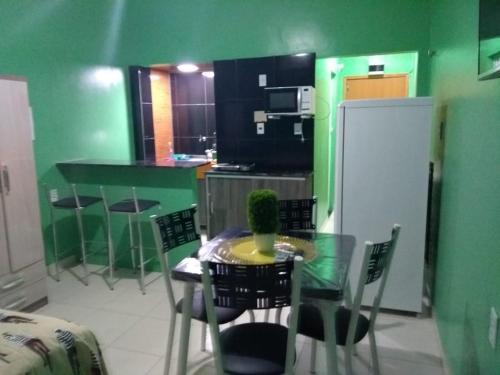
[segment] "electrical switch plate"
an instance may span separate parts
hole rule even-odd
[[[294,135],[300,135],[304,134],[302,132],[302,123],[294,123]]]
[[[50,192],[50,201],[53,202],[57,201],[58,199],[58,193],[57,189],[51,189]]]
[[[496,347],[496,343],[498,327],[498,316],[494,308],[492,306],[490,313],[489,337],[489,341],[493,349],[497,348]]]
[[[267,75],[265,74],[259,74],[259,87],[263,87],[267,86]]]
[[[262,135],[266,133],[265,132],[264,123],[259,123],[255,124],[257,125],[257,133],[258,135]]]
[[[265,112],[263,111],[254,111],[254,122],[258,123],[261,122],[267,122],[267,117]]]

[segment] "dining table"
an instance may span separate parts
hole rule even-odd
[[[351,235],[301,231],[291,231],[279,234],[276,239],[272,255],[260,255],[253,246],[252,233],[243,228],[229,228],[204,243],[195,254],[180,261],[171,271],[172,279],[184,282],[183,292],[184,296],[183,302],[177,374],[186,375],[193,295],[196,284],[200,284],[202,276],[201,260],[225,263],[258,264],[282,261],[292,258],[296,255],[301,255],[304,259],[303,271],[301,285],[301,301],[314,304],[320,309],[324,322],[327,369],[328,374],[338,374],[336,345],[335,316],[337,308],[344,301],[344,291],[348,282],[349,269],[356,242],[355,237]]]

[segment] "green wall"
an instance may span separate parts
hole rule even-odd
[[[498,374],[500,367],[500,344],[494,351],[488,344],[488,329],[490,306],[500,311],[500,79],[479,82],[477,78],[478,16],[478,1],[440,0],[432,4],[431,47],[435,52],[432,62],[432,94],[435,99],[436,114],[435,119],[436,130],[441,117],[445,120],[446,128],[443,149],[436,141],[435,158],[443,157],[441,216],[438,247],[435,304],[440,335],[453,374]]]
[[[52,0],[3,0],[0,4],[0,73],[27,76],[37,137],[34,145],[39,181],[58,185],[64,180],[53,164],[57,161],[80,158],[100,158],[129,159],[132,154],[127,86],[126,67],[131,64],[146,65],[163,62],[200,61],[228,58],[251,57],[292,53],[300,51],[316,51],[319,57],[381,53],[413,50],[422,52],[427,51],[429,42],[428,23],[428,1],[403,0],[396,3],[386,0],[377,2],[342,0],[335,1],[271,0],[238,1],[230,0],[150,1]],[[427,91],[429,60],[419,60],[419,89]],[[44,198],[41,202],[44,231],[49,221]],[[50,239],[45,236],[46,248],[51,248]],[[316,163],[321,172],[328,166]]]
[[[321,223],[334,208],[335,152],[337,107],[344,99],[343,93],[344,89],[344,78],[350,76],[368,75],[370,56],[357,56],[355,57],[323,58],[317,59],[316,68],[316,92],[317,112],[315,120],[315,193],[318,197],[318,222]],[[417,95],[417,85],[418,53],[414,52],[382,55],[376,56],[377,60],[385,65],[385,74],[405,73],[409,75],[409,87],[408,94],[411,98]]]

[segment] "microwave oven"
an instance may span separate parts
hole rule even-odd
[[[315,113],[315,89],[311,86],[296,86],[292,87],[267,87],[264,89],[265,101],[265,113],[269,116],[313,116]]]

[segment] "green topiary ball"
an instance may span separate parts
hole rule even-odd
[[[248,200],[247,210],[248,216],[248,224],[253,233],[258,234],[264,234],[277,233],[279,222],[278,218],[279,210],[277,195],[274,191],[266,189],[252,191],[249,195]]]

